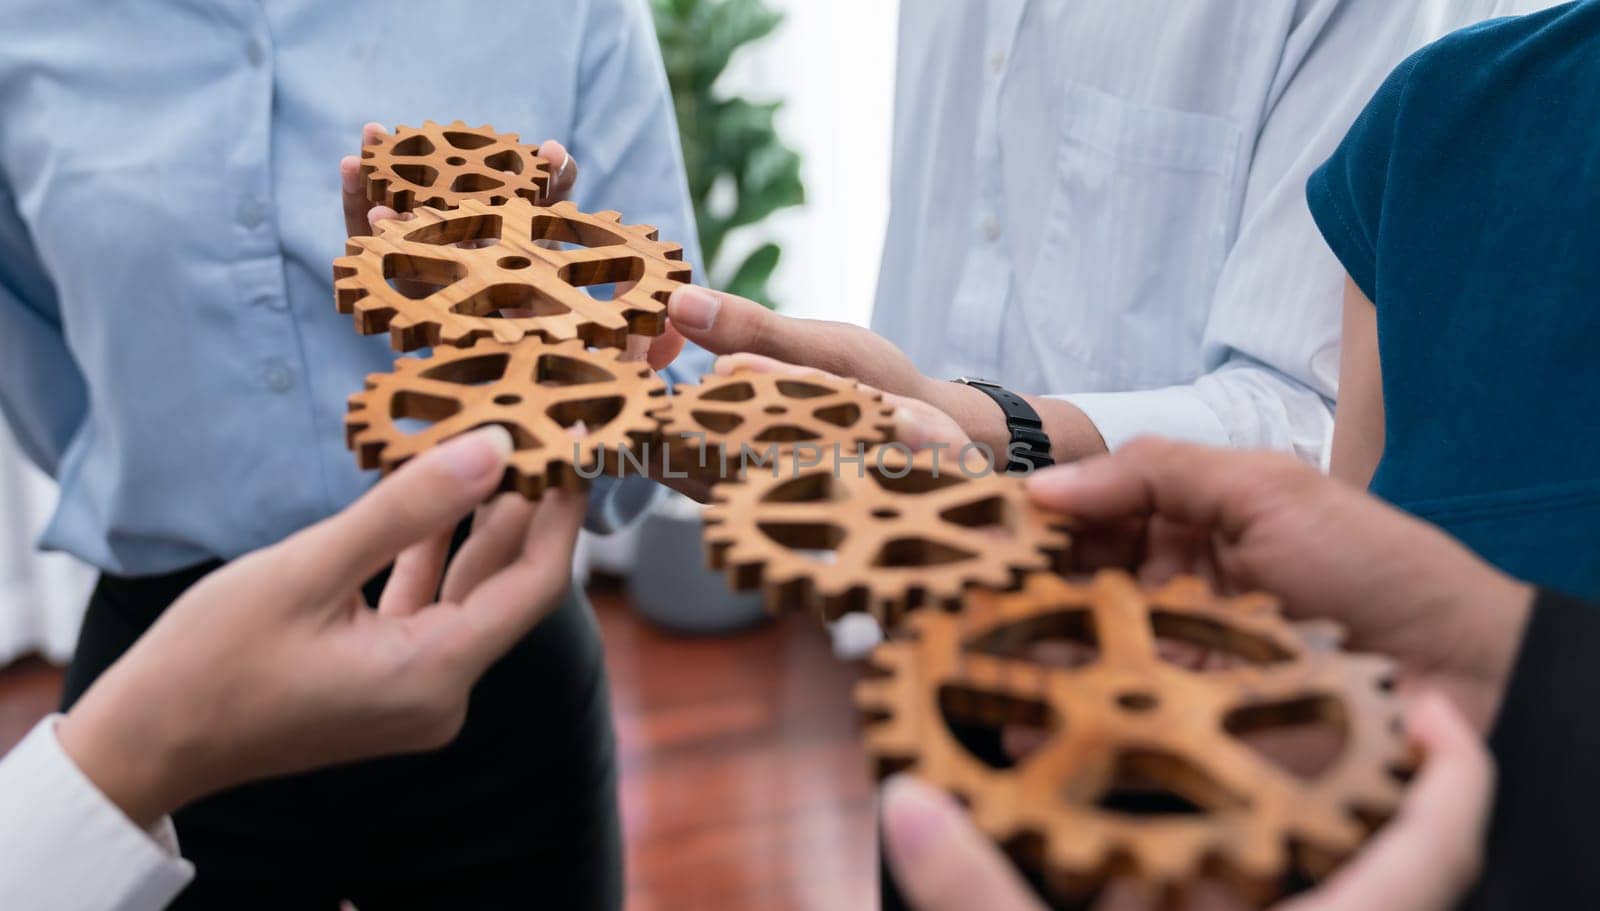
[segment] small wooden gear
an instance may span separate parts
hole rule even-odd
[[[799,458],[765,469],[747,465],[744,479],[719,484],[705,516],[705,538],[712,568],[725,569],[735,590],[764,589],[770,609],[813,609],[829,621],[849,612],[869,611],[888,627],[905,612],[926,604],[955,608],[967,586],[1013,587],[1023,572],[1057,568],[1064,562],[1069,539],[1058,519],[1033,506],[1018,478],[963,470],[952,455],[931,450],[913,455],[897,443],[840,459],[827,452],[816,465]]]
[[[334,262],[336,304],[340,312],[353,315],[362,335],[388,331],[398,352],[442,345],[466,346],[485,336],[509,343],[531,335],[554,343],[580,337],[589,346],[622,348],[630,334],[654,336],[664,332],[666,302],[675,288],[691,279],[680,245],[660,242],[654,227],[623,225],[615,211],[587,215],[566,201],[545,209],[519,199],[498,206],[468,200],[451,212],[422,208],[413,221],[384,221],[375,235],[349,238],[346,255]],[[616,285],[614,298],[591,297],[584,287]]]
[[[960,615],[923,611],[906,619],[904,640],[885,643],[872,657],[879,675],[860,682],[855,699],[867,718],[866,745],[883,775],[904,768],[968,801],[976,824],[1063,897],[1083,898],[1111,877],[1140,881],[1158,902],[1182,898],[1184,885],[1205,877],[1229,883],[1248,901],[1269,902],[1298,877],[1321,877],[1357,850],[1376,826],[1397,810],[1412,757],[1400,730],[1401,710],[1389,690],[1392,664],[1383,658],[1340,653],[1299,632],[1266,596],[1219,599],[1199,579],[1179,579],[1157,590],[1142,590],[1124,573],[1107,571],[1083,587],[1047,574],[1034,575],[1018,593],[974,593]],[[1318,769],[1289,769],[1247,742],[1306,722],[1334,724],[1341,733]],[[1025,726],[1036,730],[1041,746],[1017,761],[969,748],[970,727]],[[1198,671],[1163,656],[1157,640],[1188,642],[1230,657],[1224,668]],[[1037,660],[1044,642],[1070,642],[1092,650],[1089,657],[1068,668]]]
[[[671,415],[663,430],[674,470],[685,470],[704,480],[719,481],[747,458],[768,459],[774,454],[789,461],[799,448],[818,453],[857,453],[894,440],[893,408],[884,404],[882,394],[853,381],[819,373],[800,376],[771,374],[744,370],[724,376],[707,376],[697,385],[680,385],[673,390]]]
[[[549,163],[538,155],[538,147],[521,144],[517,134],[500,134],[487,125],[472,129],[460,120],[444,126],[428,120],[420,129],[402,125],[361,150],[361,171],[368,200],[403,213],[422,207],[451,210],[470,200],[495,205],[518,197],[537,204],[542,201],[551,179]]]
[[[535,499],[549,486],[575,487],[599,471],[621,475],[631,464],[622,450],[636,452],[657,438],[660,420],[656,413],[665,404],[666,386],[643,362],[623,362],[618,350],[588,350],[577,340],[551,346],[532,339],[512,344],[485,339],[470,348],[439,348],[428,358],[399,358],[393,373],[368,376],[366,390],[351,397],[346,421],[347,441],[363,467],[387,473],[442,442],[484,426],[501,425],[511,432],[515,446],[503,487]],[[401,421],[424,422],[423,428],[408,433]],[[579,437],[572,429],[581,422],[585,432]]]

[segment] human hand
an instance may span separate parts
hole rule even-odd
[[[1402,687],[1420,683],[1448,694],[1481,732],[1492,722],[1515,661],[1532,602],[1532,590],[1495,570],[1443,533],[1286,456],[1218,450],[1146,438],[1113,455],[1038,473],[1027,482],[1037,503],[1072,515],[1084,525],[1075,537],[1074,558],[1086,569],[1104,566],[1138,566],[1145,582],[1161,582],[1182,571],[1205,575],[1225,591],[1262,590],[1282,598],[1286,614],[1296,619],[1332,619],[1347,627],[1351,649],[1382,653],[1398,660]]]
[[[368,199],[360,172],[361,158],[351,154],[340,159],[339,167],[344,215],[348,237],[373,234],[379,221],[396,218],[409,220],[410,214],[401,215],[388,206],[375,206]],[[549,139],[539,146],[538,155],[549,163],[552,171],[550,184],[540,202],[545,206],[569,199],[578,177],[577,163],[562,144]],[[388,132],[382,124],[370,122],[363,126],[361,145],[365,146],[377,144]]]
[[[480,675],[556,606],[569,581],[573,546],[585,509],[584,495],[551,489],[537,505],[507,496],[484,510],[472,535],[444,572],[452,531],[499,486],[513,445],[504,428],[491,427],[457,438],[409,463],[341,514],[210,574],[182,597],[79,701],[57,728],[62,746],[89,778],[132,819],[144,826],[195,798],[239,783],[361,758],[441,747],[453,739],[464,722],[470,690]],[[376,611],[363,603],[361,584],[393,561],[393,572]]]
[[[916,451],[937,448],[948,451],[955,457],[971,440],[960,425],[951,417],[928,403],[908,396],[889,393],[863,383],[881,394],[885,403],[895,409],[894,416],[896,441]],[[740,353],[720,357],[714,362],[713,373],[718,376],[727,376],[743,371],[801,378],[817,376],[838,380],[840,376],[821,369],[788,363],[764,355]]]
[[[1477,878],[1494,777],[1493,765],[1475,731],[1447,699],[1429,694],[1414,705],[1407,718],[1408,733],[1426,752],[1427,760],[1393,820],[1347,865],[1317,889],[1275,905],[1273,911],[1364,911],[1376,907],[1400,911],[1447,911]],[[996,846],[974,829],[955,800],[917,780],[901,775],[884,786],[882,813],[886,850],[897,884],[918,911],[1042,911],[1042,905]],[[1153,907],[1132,883],[1113,883],[1097,903],[1095,911],[1133,911]],[[1242,907],[1219,883],[1201,883],[1193,890],[1186,908],[1216,911]]]
[[[380,223],[389,220],[410,221],[415,213],[399,213],[387,206],[370,204],[360,173],[361,161],[359,156],[345,156],[339,166],[347,236],[361,236],[375,233]],[[569,199],[579,176],[578,164],[561,142],[549,140],[539,146],[538,155],[549,163],[552,171],[550,184],[538,203],[547,206]],[[683,338],[670,326],[658,337],[629,336],[625,360],[648,360],[653,370],[663,370],[676,359],[685,344]],[[397,286],[410,297],[424,297],[438,289],[433,286],[407,279],[396,279]],[[386,133],[386,128],[376,122],[363,126],[362,146],[376,144]],[[533,315],[533,311],[506,309],[497,312],[504,318],[519,318]],[[622,293],[633,285],[628,283],[617,286],[617,293]]]
[[[845,323],[787,317],[741,297],[695,286],[677,288],[667,306],[671,325],[686,338],[717,355],[748,353],[856,379],[888,394],[922,402],[956,422],[963,440],[982,444],[997,454],[1005,454],[1011,438],[1002,410],[987,395],[968,386],[928,377],[893,343],[867,329]],[[1106,448],[1098,430],[1082,411],[1062,400],[1024,396],[1041,416],[1058,460],[1065,461],[1103,452]]]

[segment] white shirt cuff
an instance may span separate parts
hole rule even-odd
[[[166,907],[193,878],[193,866],[179,856],[176,835],[170,819],[164,818],[149,832],[130,821],[80,770],[62,748],[54,732],[60,715],[42,720],[19,745],[0,761],[0,907],[81,909],[87,911],[149,911]]]
[[[1050,396],[1070,403],[1082,410],[1098,429],[1109,451],[1115,451],[1141,436],[1155,436],[1218,447],[1230,446],[1230,438],[1226,428],[1216,414],[1191,386],[1174,386],[1154,390]]]

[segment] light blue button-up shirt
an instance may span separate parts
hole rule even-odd
[[[620,209],[631,222],[652,223],[699,263],[674,117],[646,0],[506,0],[468,3],[330,2],[323,0],[155,0],[110,4],[73,0],[8,2],[0,34],[0,404],[28,455],[61,482],[61,501],[43,541],[111,572],[159,573],[261,547],[336,511],[372,483],[343,445],[344,402],[370,372],[390,370],[394,357],[383,338],[362,338],[333,307],[330,264],[345,241],[336,162],[357,150],[362,122],[465,121],[566,143],[583,168],[574,202],[586,210]],[[590,517],[636,512],[648,498],[649,482],[634,480],[599,493]]]
[[[1490,0],[1004,0],[902,3],[891,212],[873,327],[903,346],[924,371],[937,376],[982,375],[1028,393],[1058,394],[1084,410],[1112,449],[1143,433],[1229,446],[1275,448],[1319,463],[1329,442],[1338,376],[1343,273],[1311,220],[1304,189],[1308,176],[1331,152],[1384,78],[1409,52],[1448,29],[1498,11]]]

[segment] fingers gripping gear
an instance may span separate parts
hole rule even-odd
[[[837,459],[829,452],[818,465],[787,463],[764,470],[749,464],[744,479],[719,484],[706,515],[705,537],[712,566],[724,570],[736,590],[764,589],[772,609],[794,608],[818,610],[826,620],[854,611],[871,611],[885,626],[895,624],[904,612],[926,604],[956,608],[967,586],[1013,587],[1022,572],[1060,568],[1069,538],[1052,517],[1031,504],[1020,480],[1006,475],[965,473],[948,454],[927,451],[911,457],[898,445],[872,449],[859,460]]]
[[[509,343],[532,335],[554,343],[577,338],[594,347],[621,348],[630,334],[654,336],[664,332],[666,303],[673,290],[692,277],[679,245],[661,242],[652,226],[623,225],[617,212],[588,214],[565,202],[543,209],[519,199],[497,206],[469,200],[452,212],[421,208],[413,221],[385,220],[374,236],[349,238],[346,255],[334,262],[336,304],[340,312],[352,315],[361,334],[390,332],[392,345],[398,352],[443,345],[466,346],[483,337]],[[584,288],[615,285],[611,299],[590,295]]]
[[[427,120],[420,129],[402,126],[361,150],[361,172],[368,200],[403,213],[422,207],[453,209],[468,201],[496,204],[519,198],[535,204],[542,201],[551,181],[549,162],[539,156],[537,147],[521,144],[517,134],[499,134],[487,125],[473,129],[458,120],[445,126]]]
[[[1084,587],[1042,573],[1012,594],[974,593],[962,615],[922,611],[906,620],[905,639],[882,645],[872,658],[879,675],[859,683],[855,700],[868,719],[865,745],[883,773],[905,768],[969,801],[976,824],[1064,896],[1082,896],[1112,876],[1139,880],[1157,897],[1168,898],[1201,877],[1221,877],[1254,901],[1269,901],[1295,873],[1320,876],[1356,851],[1378,822],[1395,813],[1403,792],[1398,776],[1412,763],[1400,726],[1401,710],[1387,688],[1392,666],[1386,659],[1337,652],[1289,624],[1266,596],[1220,599],[1197,579],[1181,579],[1157,590],[1142,590],[1124,573],[1104,573]],[[1271,736],[1310,719],[1335,724],[1343,737],[1316,772],[1293,771],[1248,741]],[[1021,759],[1001,761],[972,751],[955,732],[963,725],[1031,727],[1041,745]],[[1173,660],[1159,644],[1174,639],[1224,655],[1225,667],[1207,671]],[[1080,659],[1068,666],[1039,659],[1063,640],[1079,646]],[[1147,798],[1143,808],[1126,803],[1129,792]]]
[[[636,452],[657,436],[666,385],[644,363],[620,361],[622,351],[588,350],[577,340],[551,346],[532,340],[514,344],[485,340],[469,348],[438,348],[429,359],[400,358],[393,373],[370,375],[364,391],[351,396],[346,421],[347,440],[363,468],[390,471],[446,440],[488,425],[503,425],[511,434],[515,446],[503,487],[536,499],[548,486],[578,486],[582,478],[600,472],[623,474],[633,465],[623,452]],[[406,423],[423,425],[413,431]]]

